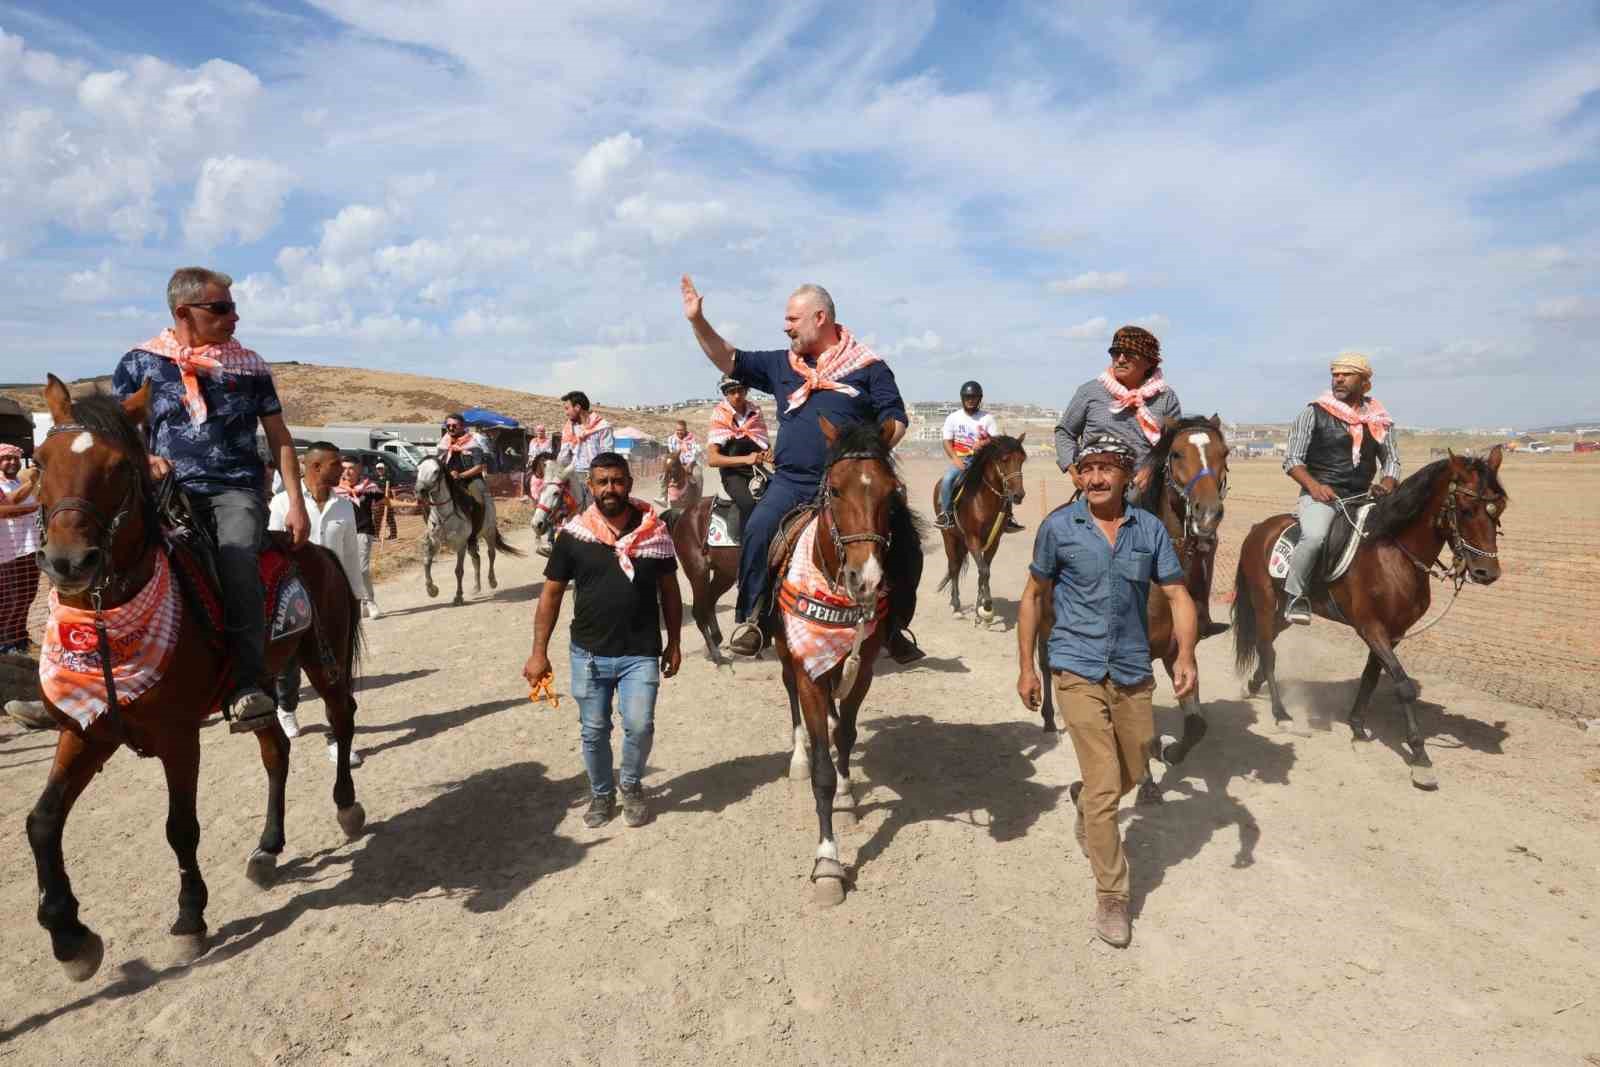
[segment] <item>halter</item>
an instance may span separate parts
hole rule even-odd
[[[35,520],[41,551],[47,542],[49,526],[58,515],[74,511],[84,514],[101,534],[94,543],[100,554],[94,577],[88,588],[93,607],[98,613],[105,599],[118,597],[128,590],[129,574],[116,574],[113,568],[113,550],[116,537],[142,499],[142,481],[128,460],[124,459],[117,466],[128,468],[132,476],[116,511],[108,519],[94,503],[86,498],[73,496],[61,498],[47,509],[36,511]],[[150,501],[144,499],[146,513],[144,540],[140,552],[141,557],[153,542],[153,509]],[[46,434],[46,439],[62,434],[96,433],[81,424],[64,424],[51,427]]]
[[[846,534],[841,534],[831,508],[831,496],[828,492],[827,470],[818,491],[820,518],[826,518],[829,536],[838,561],[838,575],[829,574],[824,567],[823,572],[832,590],[837,591],[843,586],[843,573],[845,565],[845,546],[854,543],[870,542],[882,546],[886,555],[893,539],[874,531]],[[840,462],[852,460],[868,460],[887,462],[882,454],[864,451],[842,453],[830,463],[828,469]]]
[[[1202,456],[1202,468],[1181,485],[1176,481],[1169,451],[1165,467],[1165,480],[1168,490],[1176,496],[1182,506],[1183,516],[1182,538],[1176,547],[1180,553],[1186,553],[1189,540],[1200,538],[1200,532],[1196,527],[1192,497],[1193,490],[1207,476],[1214,477],[1218,485],[1219,500],[1225,500],[1228,492],[1227,472],[1225,466],[1220,472],[1211,468]]]

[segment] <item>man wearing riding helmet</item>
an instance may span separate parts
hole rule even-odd
[[[1302,536],[1293,554],[1285,584],[1286,595],[1285,618],[1290,623],[1309,625],[1312,612],[1305,596],[1326,539],[1337,515],[1335,505],[1340,498],[1369,493],[1375,497],[1387,495],[1399,483],[1400,459],[1391,433],[1392,421],[1384,406],[1369,395],[1373,367],[1363,354],[1344,351],[1331,362],[1331,389],[1303,409],[1292,424],[1283,469],[1301,488],[1297,511]]]
[[[783,517],[793,508],[815,501],[825,470],[828,448],[821,427],[823,417],[838,429],[860,422],[874,423],[891,449],[902,438],[909,420],[891,369],[836,320],[833,298],[820,285],[802,285],[788,298],[784,329],[791,342],[789,349],[760,352],[737,350],[713,329],[704,316],[702,298],[687,275],[680,282],[684,311],[705,354],[726,376],[776,396],[781,434],[775,452],[776,471],[743,531],[735,630],[728,645],[738,655],[757,656],[766,642],[759,623],[767,605],[768,549]],[[924,655],[904,632],[914,614],[923,557],[912,513],[898,494],[890,510],[891,547],[885,564],[891,588],[884,646],[899,663],[910,663]]]
[[[980,383],[970,379],[960,387],[961,408],[947,415],[942,432],[943,449],[953,465],[943,475],[940,485],[940,513],[935,520],[935,525],[943,530],[954,525],[952,496],[956,482],[976,452],[990,439],[1001,434],[993,415],[981,409],[983,393]],[[1007,514],[1007,530],[1024,529]]]
[[[761,408],[749,402],[747,387],[737,379],[725,374],[717,385],[724,398],[712,411],[707,440],[707,463],[719,470],[722,487],[739,510],[742,526],[748,523],[757,501],[751,482],[758,465],[770,465],[772,461],[770,441]]]

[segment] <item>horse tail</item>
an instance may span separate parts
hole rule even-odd
[[[493,546],[497,552],[506,554],[514,558],[523,558],[526,553],[504,540],[496,524],[491,534]]]
[[[1235,576],[1235,597],[1232,609],[1232,628],[1236,673],[1243,675],[1253,670],[1258,659],[1257,636],[1257,621],[1249,577],[1246,570],[1248,561],[1252,559],[1253,537],[1247,536],[1241,548]]]

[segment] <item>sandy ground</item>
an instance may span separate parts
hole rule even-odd
[[[107,939],[105,968],[84,986],[67,982],[34,920],[34,877],[22,822],[43,781],[49,738],[0,725],[0,854],[4,854],[0,1056],[17,1062],[698,1063],[1242,1062],[1600,1064],[1600,746],[1567,720],[1494,700],[1425,671],[1422,712],[1443,787],[1431,796],[1409,786],[1386,682],[1372,718],[1382,741],[1354,750],[1342,721],[1361,661],[1321,623],[1283,639],[1280,664],[1311,737],[1276,732],[1263,701],[1241,700],[1224,639],[1206,643],[1200,657],[1211,736],[1166,783],[1165,805],[1123,810],[1135,884],[1135,943],[1119,952],[1091,939],[1092,878],[1072,842],[1067,786],[1076,774],[1070,745],[1026,716],[1014,696],[1014,635],[953,618],[932,591],[941,567],[930,559],[918,631],[930,659],[881,676],[863,709],[858,824],[840,834],[857,886],[841,908],[817,908],[805,880],[815,836],[809,785],[786,781],[788,720],[777,669],[771,660],[716,672],[693,635],[682,676],[663,685],[649,785],[657,815],[645,828],[587,830],[575,706],[530,706],[517,673],[527,650],[537,563],[502,559],[502,589],[457,609],[426,598],[414,573],[382,586],[386,616],[372,625],[357,743],[368,763],[355,774],[369,832],[347,843],[332,817],[332,771],[316,734],[297,744],[289,790],[289,843],[276,887],[259,891],[243,877],[265,796],[254,743],[207,728],[201,803],[213,944],[195,965],[175,966],[165,930],[175,914],[176,869],[163,837],[164,790],[158,765],[120,754],[87,794],[67,829],[67,858],[86,921]],[[995,581],[1002,619],[1012,622],[1030,536],[1006,538]],[[1177,717],[1163,679],[1157,718],[1171,732]],[[914,500],[924,501],[932,467],[916,470]],[[318,723],[321,703],[310,700],[301,721]]]

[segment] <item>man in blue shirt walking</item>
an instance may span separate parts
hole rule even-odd
[[[1040,527],[1019,614],[1019,694],[1027,707],[1037,710],[1043,694],[1033,658],[1039,624],[1053,590],[1054,624],[1048,639],[1048,663],[1062,716],[1075,750],[1082,778],[1070,787],[1077,812],[1075,834],[1093,869],[1097,889],[1096,934],[1112,946],[1125,947],[1131,940],[1129,871],[1117,824],[1118,803],[1142,778],[1154,736],[1148,619],[1149,584],[1153,577],[1169,600],[1179,652],[1173,671],[1175,692],[1181,699],[1196,687],[1197,613],[1185,586],[1182,568],[1162,522],[1147,511],[1126,505],[1123,495],[1134,466],[1133,449],[1113,434],[1098,434],[1084,443],[1076,457],[1083,493],[1077,500],[1052,512]]]
[[[775,450],[775,472],[743,530],[734,631],[728,644],[736,654],[756,656],[765,645],[760,616],[766,602],[768,548],[784,515],[817,497],[828,449],[819,424],[824,416],[837,428],[864,421],[878,426],[891,448],[902,438],[909,420],[891,368],[836,321],[833,298],[819,285],[803,285],[792,294],[786,306],[784,330],[791,342],[789,350],[738,351],[713,329],[703,314],[702,298],[686,274],[681,284],[684,311],[705,354],[722,373],[749,387],[777,397],[779,428]],[[886,568],[890,582],[890,607],[886,630],[886,649],[898,662],[909,663],[924,655],[904,633],[913,616],[923,556],[909,507],[901,499],[891,510],[891,546]]]

